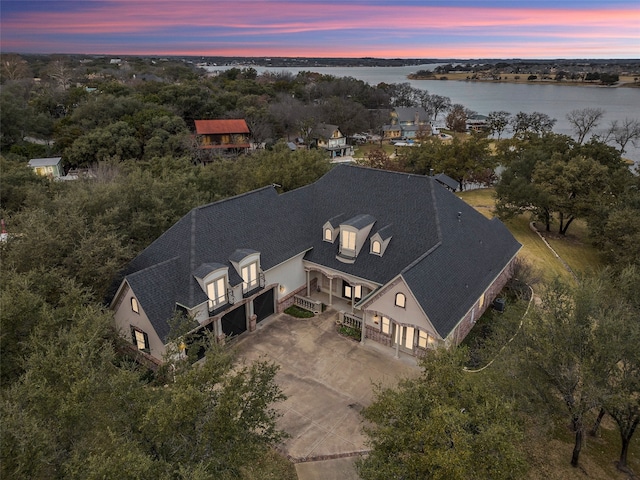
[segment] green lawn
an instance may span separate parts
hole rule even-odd
[[[379,143],[371,144],[373,143],[368,143],[363,145],[359,145],[355,147],[354,158],[364,158],[369,151],[381,148],[387,153],[389,155],[393,154],[395,150],[393,145],[387,144],[382,144],[382,148]]]
[[[520,255],[539,270],[543,280],[547,282],[558,276],[565,279],[573,279],[572,275],[530,227],[530,219],[528,215],[521,215],[504,222],[514,236],[523,246]],[[588,240],[588,232],[585,223],[578,220],[572,224],[566,237],[555,234],[545,234],[545,238],[562,259],[577,273],[586,272],[602,266],[602,260],[596,249],[591,246]],[[457,193],[458,196],[488,218],[494,217],[493,210],[495,204],[494,189],[488,188]]]

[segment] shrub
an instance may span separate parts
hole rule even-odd
[[[299,318],[310,318],[314,316],[314,313],[307,310],[301,308],[295,305],[293,305],[284,310],[284,312],[294,317]]]

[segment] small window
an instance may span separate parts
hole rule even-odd
[[[381,252],[381,244],[378,240],[374,240],[371,245],[371,252],[379,255]]]
[[[149,342],[147,334],[141,330],[135,327],[131,327],[133,345],[134,344],[139,350],[149,352]]]
[[[390,335],[391,333],[391,323],[389,319],[389,318],[383,316],[382,319],[381,329],[382,333]]]
[[[399,307],[404,308],[406,307],[406,296],[402,293],[397,293],[395,297],[395,305]]]
[[[484,302],[485,298],[484,294],[480,297],[479,302],[479,308],[482,308],[484,306]]]
[[[131,300],[131,307],[133,312],[138,313],[139,313],[139,305],[137,299],[134,297],[132,297]]]
[[[333,232],[331,228],[326,228],[324,231],[324,240],[329,242],[333,242]]]
[[[419,330],[418,345],[420,347],[426,349],[428,344],[428,335],[426,332],[420,331]]]

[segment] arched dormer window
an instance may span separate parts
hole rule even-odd
[[[333,242],[333,230],[330,228],[325,228],[324,231],[324,240],[329,242]]]
[[[380,241],[376,240],[373,240],[371,243],[371,253],[379,255],[381,254],[381,251],[382,247]]]
[[[406,307],[406,296],[402,293],[400,292],[395,295],[395,305],[399,307],[404,308]]]
[[[134,297],[132,297],[131,300],[131,307],[133,312],[138,313],[139,313],[139,305],[137,299]]]

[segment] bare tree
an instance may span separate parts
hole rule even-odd
[[[53,80],[60,86],[62,90],[67,90],[70,86],[72,75],[72,71],[64,60],[58,59],[51,62],[47,67],[46,72],[47,76]]]
[[[2,81],[6,80],[13,81],[28,78],[31,74],[29,67],[26,61],[18,55],[12,54],[3,54],[1,57],[1,67]]]
[[[582,144],[585,138],[591,130],[597,127],[605,112],[602,108],[585,108],[583,109],[579,109],[573,110],[566,115],[567,119],[572,126],[575,134],[577,135],[577,143]]]
[[[489,113],[488,118],[488,124],[491,132],[497,134],[500,140],[501,135],[509,125],[510,117],[510,113],[506,111],[494,111]]]
[[[637,141],[640,139],[640,121],[637,119],[632,119],[626,118],[621,124],[616,120],[611,122],[610,127],[604,138],[605,143],[614,142],[620,147],[620,153],[624,154],[626,146],[630,142],[635,146]]]
[[[435,122],[439,113],[445,113],[450,110],[452,105],[449,97],[433,94],[435,95],[430,95],[429,101],[430,103],[430,108],[428,110],[433,112],[433,118],[434,122]]]

